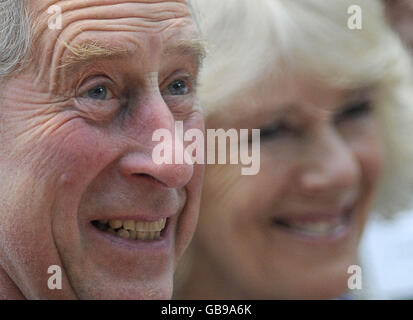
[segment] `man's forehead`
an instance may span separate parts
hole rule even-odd
[[[35,1],[27,1],[27,5],[32,9],[37,9],[34,11],[43,11],[47,10],[50,6],[56,5],[62,7],[80,7],[84,8],[87,7],[91,7],[103,5],[114,5],[124,3],[149,4],[175,3],[179,4],[183,4],[187,6],[191,6],[188,0],[37,0]]]
[[[85,17],[100,19],[100,18],[107,19],[137,18],[148,19],[148,21],[159,22],[170,19],[188,17],[193,15],[188,0],[86,0],[38,0],[26,2],[32,18],[36,25],[41,28],[45,23],[49,23],[51,19],[56,18],[61,13],[62,18],[68,20],[76,16],[80,19]],[[66,21],[62,21],[64,26]]]
[[[41,0],[42,6],[33,7],[32,20],[34,35],[35,40],[39,37],[45,38],[52,42],[56,38],[69,42],[86,31],[142,31],[145,33],[158,33],[168,29],[172,26],[178,27],[192,25],[193,28],[178,28],[187,32],[191,29],[196,33],[197,32],[187,0],[166,1],[154,0],[91,0],[87,1],[81,0]],[[28,2],[29,5],[35,2]]]
[[[146,43],[148,38],[162,34],[159,53],[167,50],[171,46],[181,50],[186,54],[200,61],[203,55],[203,47],[195,39],[198,35],[187,0],[87,0],[40,0],[35,7],[33,1],[27,2],[31,6],[34,31],[34,42],[41,42],[38,47],[42,49],[37,53],[42,61],[41,65],[46,66],[51,64],[52,70],[58,70],[61,65],[86,62],[101,57],[110,57],[124,53],[126,47],[132,43],[132,50],[126,49],[127,53],[151,52]],[[56,5],[61,15],[61,27],[56,29],[50,28],[49,24],[53,17],[48,9],[53,7],[52,14],[56,14]],[[44,52],[52,53],[51,61],[49,55]],[[187,43],[182,45],[184,39]],[[67,61],[62,61],[63,57]]]

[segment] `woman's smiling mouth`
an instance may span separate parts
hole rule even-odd
[[[344,237],[349,232],[351,224],[353,209],[346,208],[334,212],[336,213],[308,214],[298,215],[294,216],[278,217],[272,219],[272,224],[276,228],[297,236],[303,237],[307,240],[326,240],[340,238]]]

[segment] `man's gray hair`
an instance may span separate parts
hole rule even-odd
[[[25,9],[25,0],[0,0],[0,81],[5,77],[15,71],[19,70],[22,65],[23,60],[27,55],[30,45],[30,28],[28,15]]]

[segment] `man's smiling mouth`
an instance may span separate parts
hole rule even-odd
[[[136,240],[153,241],[161,239],[162,232],[165,228],[167,222],[167,218],[163,218],[156,221],[147,222],[149,221],[122,220],[98,220],[92,221],[92,225],[98,229],[102,231],[110,233],[117,236],[125,239]]]

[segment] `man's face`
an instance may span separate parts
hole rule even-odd
[[[203,167],[198,165],[156,165],[152,160],[152,151],[156,143],[151,140],[153,131],[164,127],[174,133],[174,121],[183,121],[185,130],[192,128],[203,129],[203,118],[197,106],[195,87],[199,64],[199,48],[195,40],[197,33],[186,1],[127,0],[59,1],[31,1],[29,9],[34,15],[34,26],[32,63],[27,70],[7,81],[1,93],[0,178],[0,265],[26,298],[97,298],[112,299],[167,298],[171,296],[173,274],[176,262],[190,241],[197,220]],[[62,268],[62,290],[49,290],[48,285],[48,267],[55,264]],[[53,4],[62,8],[62,28],[53,30],[47,27],[51,16],[47,10]],[[109,220],[110,226],[102,224]]]

